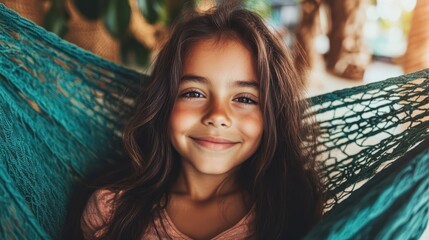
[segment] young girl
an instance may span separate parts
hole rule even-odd
[[[302,122],[302,113],[305,105],[301,98],[302,83],[288,49],[283,46],[282,41],[272,34],[257,15],[245,9],[224,5],[203,14],[195,16],[178,24],[158,56],[151,76],[137,102],[137,110],[124,132],[123,142],[133,164],[133,173],[120,181],[98,190],[90,198],[81,219],[81,228],[86,239],[294,239],[302,237],[321,218],[322,206],[321,188],[310,152],[303,150],[305,126]]]

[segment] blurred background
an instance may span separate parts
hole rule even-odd
[[[336,90],[385,79],[429,67],[429,1],[420,0],[244,0],[242,4],[260,14],[273,31],[277,31],[292,50],[303,50],[301,54],[296,54],[296,60],[307,72],[307,95],[311,96]],[[185,9],[196,11],[203,11],[221,2],[220,0],[0,0],[4,4],[32,21],[65,39],[106,59],[144,73],[150,73],[150,63],[174,23]]]
[[[429,0],[246,0],[242,0],[245,7],[254,10],[264,18],[268,26],[282,37],[284,41],[296,54],[296,62],[304,68],[306,76],[307,96],[312,96],[336,90],[374,82],[423,69],[429,67]],[[199,12],[209,9],[222,1],[218,0],[0,0],[4,4],[29,19],[66,40],[98,55],[105,59],[144,73],[150,74],[150,64],[169,32],[172,26],[186,9]],[[420,239],[429,239],[429,229]]]

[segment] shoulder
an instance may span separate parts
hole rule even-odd
[[[114,201],[118,193],[105,189],[99,189],[94,192],[89,199],[83,212],[81,219],[81,227],[83,235],[85,239],[93,239],[97,237],[103,233],[105,226],[112,216],[113,210]]]

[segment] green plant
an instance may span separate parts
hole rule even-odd
[[[72,3],[83,17],[90,21],[102,20],[103,24],[110,35],[119,41],[121,48],[121,58],[124,63],[128,63],[130,60],[142,66],[147,65],[150,53],[150,49],[146,46],[138,41],[129,31],[129,27],[131,16],[131,8],[128,0],[71,0]],[[185,6],[194,7],[194,0],[135,0],[140,11],[143,16],[149,24],[161,24],[166,26],[170,26],[178,16]],[[70,17],[65,4],[65,0],[52,0],[51,5],[45,16],[45,28],[63,38],[68,31],[68,22]]]
[[[110,35],[119,41],[121,48],[121,59],[126,65],[131,61],[141,66],[147,66],[151,50],[146,46],[140,42],[130,33],[129,28],[131,16],[131,9],[129,0],[71,0],[71,2],[85,19],[91,21],[102,20],[103,24]],[[130,0],[135,1],[142,15],[148,23],[153,25],[160,24],[168,28],[173,24],[185,7],[194,9],[202,0]],[[52,0],[51,5],[45,16],[45,28],[61,37],[65,36],[68,30],[68,22],[70,17],[66,7],[65,0]],[[243,5],[260,13],[261,15],[266,16],[270,14],[270,6],[267,1],[251,0],[243,0]],[[216,0],[217,3],[224,1]]]

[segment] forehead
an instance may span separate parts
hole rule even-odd
[[[183,62],[183,74],[193,74],[210,78],[224,78],[247,79],[253,79],[257,80],[255,66],[255,60],[253,55],[249,48],[241,41],[235,38],[227,38],[211,38],[197,41],[189,48]]]
[[[231,45],[239,46],[245,48],[251,55],[251,49],[248,43],[242,40],[236,33],[232,32],[222,32],[224,33],[215,34],[208,37],[194,40],[191,40],[184,55],[186,61],[188,54],[193,54],[197,51],[202,50],[203,47],[206,50],[221,50],[226,48]]]

